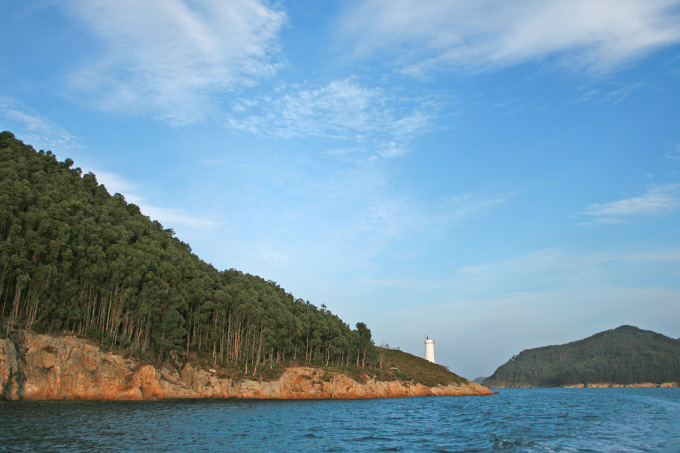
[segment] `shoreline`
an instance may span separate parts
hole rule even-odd
[[[613,388],[676,388],[680,387],[679,382],[665,382],[660,384],[652,383],[621,384],[607,383],[585,383],[564,386],[550,387],[522,386],[489,386],[488,389],[500,389],[504,390],[509,389],[590,389]]]
[[[359,399],[427,396],[471,396],[494,395],[490,389],[473,382],[432,387],[400,381],[379,381],[367,377],[365,382],[359,382],[343,374],[311,366],[292,366],[286,369],[277,380],[235,379],[220,377],[212,368],[204,369],[190,363],[173,365],[167,362],[160,367],[125,358],[120,355],[104,352],[98,347],[85,340],[71,336],[59,337],[28,332],[22,340],[8,338],[0,340],[0,400],[145,400],[213,398],[288,399]]]

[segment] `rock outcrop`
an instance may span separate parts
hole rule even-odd
[[[9,400],[85,399],[98,400],[145,400],[169,398],[247,398],[270,399],[339,399],[427,396],[492,395],[489,389],[473,382],[465,384],[433,387],[396,381],[387,382],[368,379],[362,383],[341,374],[312,367],[292,367],[285,370],[277,381],[237,380],[219,377],[216,370],[198,368],[191,364],[165,364],[159,368],[101,350],[96,346],[76,337],[57,337],[15,331],[9,338],[0,340],[0,399]]]

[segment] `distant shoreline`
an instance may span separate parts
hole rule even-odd
[[[612,388],[676,388],[680,387],[680,384],[676,382],[665,382],[660,384],[650,383],[626,384],[600,383],[577,384],[573,385],[552,387],[524,386],[487,386],[491,389],[582,389],[584,388],[589,389]]]

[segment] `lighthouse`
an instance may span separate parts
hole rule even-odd
[[[427,338],[424,343],[425,343],[425,359],[429,361],[430,362],[435,363],[434,346],[435,341],[433,339],[429,339],[429,337],[427,337]]]

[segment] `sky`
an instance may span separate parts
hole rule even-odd
[[[199,257],[221,270],[232,268],[273,280],[296,297],[327,307],[352,326],[365,321],[377,343],[423,356],[425,336],[435,339],[436,360],[467,379],[491,375],[497,367],[524,349],[573,341],[626,324],[680,338],[680,0],[338,0],[329,2],[246,0],[6,0],[0,3],[0,129],[93,173],[111,194],[118,193],[188,243]]]

